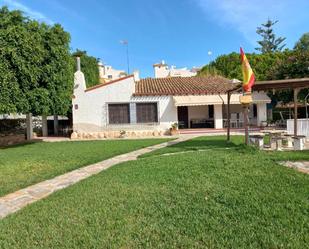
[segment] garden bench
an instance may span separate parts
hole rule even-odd
[[[304,150],[304,146],[305,140],[306,137],[302,135],[298,135],[300,136],[293,136],[294,142],[294,150]]]
[[[286,146],[289,148],[293,148],[293,137],[292,139],[293,135],[291,134],[284,134],[283,137],[284,135],[284,139],[282,140],[286,141]]]
[[[251,134],[253,135],[249,135],[249,140],[251,145],[252,144],[261,149],[263,149],[264,145],[264,135],[262,134]]]

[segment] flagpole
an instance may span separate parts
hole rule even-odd
[[[249,125],[248,112],[248,108],[253,101],[252,100],[252,86],[254,85],[255,77],[250,65],[242,48],[240,47],[241,60],[242,64],[243,80],[243,94],[240,98],[240,103],[242,104],[243,108],[244,118],[245,138],[245,144],[249,146]]]
[[[248,121],[248,109],[249,105],[245,104],[244,106],[243,104],[244,112],[244,118],[245,134],[245,144],[248,145],[249,145],[249,136]]]

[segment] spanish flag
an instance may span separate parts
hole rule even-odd
[[[243,81],[243,88],[244,92],[251,92],[251,89],[254,84],[255,80],[255,77],[248,60],[242,48],[240,48],[241,60],[242,65]]]

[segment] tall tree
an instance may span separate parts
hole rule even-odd
[[[86,51],[83,51],[78,49],[73,53],[73,57],[79,56],[80,58],[81,56],[81,69],[85,76],[87,87],[90,87],[99,84],[99,74],[98,63],[98,59],[92,56],[88,55]]]
[[[15,111],[24,113],[40,111],[47,106],[44,100],[41,104],[40,99],[45,99],[43,95],[49,96],[47,92],[45,93],[39,87],[38,80],[40,79],[42,60],[43,62],[43,49],[41,43],[42,39],[39,30],[39,24],[24,17],[20,11],[9,11],[6,7],[0,8],[0,48],[1,46],[0,59],[1,63],[5,65],[5,67],[1,67],[6,70],[6,75],[12,75],[17,83],[15,89],[18,90],[19,98],[15,105]]]
[[[50,114],[60,114],[64,115],[70,110],[72,91],[73,93],[73,66],[71,62],[72,60],[69,47],[70,37],[69,33],[65,32],[62,27],[58,24],[54,25],[54,26],[43,29],[43,37],[45,52],[46,50],[44,64],[42,69],[42,73],[41,84],[48,89],[50,101]]]
[[[263,53],[269,53],[277,51],[281,51],[285,46],[286,44],[282,43],[284,42],[286,38],[282,37],[276,37],[276,36],[273,30],[273,26],[279,21],[271,21],[269,18],[266,23],[260,25],[263,25],[259,27],[258,26],[256,31],[262,38],[262,40],[256,42],[261,46],[255,49]]]
[[[0,112],[5,113],[11,112],[40,114],[52,114],[56,111],[63,115],[70,107],[70,100],[71,88],[68,86],[73,84],[72,69],[70,72],[71,58],[69,52],[69,44],[70,38],[69,34],[63,31],[60,25],[49,26],[23,16],[23,13],[19,11],[9,11],[7,7],[0,8],[0,69],[1,73],[0,80],[1,89],[0,94]]]
[[[242,79],[242,74],[240,60],[240,55],[234,52],[229,54],[220,56],[216,58],[216,60],[205,66],[200,70],[199,74],[200,76],[207,75],[208,71],[213,71],[223,76],[231,79],[235,78],[236,79]],[[257,54],[253,53],[251,54],[247,54],[248,59],[254,71],[257,80],[265,80],[270,79],[268,72],[281,58],[285,56],[285,54],[280,52],[276,52],[271,54],[268,53],[264,54]]]
[[[299,51],[285,51],[285,56],[280,59],[269,72],[269,78],[274,79],[285,79],[302,78],[309,77],[309,51]],[[274,97],[275,98],[286,103],[287,102],[293,101],[293,91],[277,91]],[[302,102],[309,91],[308,89],[304,89],[300,91],[299,95],[298,97]]]
[[[309,32],[305,33],[304,33],[295,45],[294,48],[296,50],[303,52],[309,52]]]

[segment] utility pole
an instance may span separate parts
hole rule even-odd
[[[126,46],[126,50],[127,64],[127,70],[128,76],[130,74],[129,61],[129,56],[128,41],[126,40],[121,40],[120,43]]]

